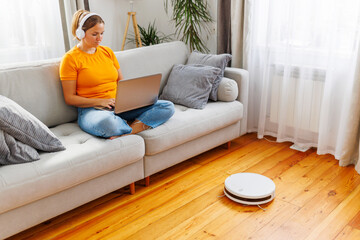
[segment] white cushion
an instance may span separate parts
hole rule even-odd
[[[77,112],[76,108],[66,105],[63,95],[59,74],[59,66],[60,58],[56,59],[53,59],[35,62],[7,66],[3,68],[0,68],[0,95],[3,95],[13,100],[37,118],[47,126],[54,126],[76,120],[77,118]]]
[[[238,86],[236,82],[236,81],[233,80],[225,77],[223,77],[219,85],[218,91],[217,93],[218,101],[230,102],[236,100],[238,96]]]
[[[139,135],[144,138],[146,147],[145,152],[146,155],[153,155],[197,138],[232,124],[241,120],[243,116],[243,105],[237,101],[232,102],[209,102],[205,108],[201,110],[189,108],[179,105],[175,105],[175,113],[169,120],[159,127],[139,133]]]
[[[114,140],[110,140],[94,137],[82,131],[76,123],[67,123],[51,129],[55,135],[57,135],[66,148],[65,152],[45,153],[40,154],[40,160],[19,165],[14,165],[2,166],[0,169],[0,213],[10,210],[69,188],[128,165],[135,162],[143,159],[144,153],[144,142],[141,137],[134,135],[121,137]]]

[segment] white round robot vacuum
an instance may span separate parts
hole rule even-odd
[[[236,202],[248,205],[258,205],[266,203],[272,201],[275,196],[275,185],[273,181],[269,178],[265,176],[259,174],[253,173],[238,173],[229,176],[225,181],[224,194],[230,199]]]

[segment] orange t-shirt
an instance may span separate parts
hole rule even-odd
[[[118,70],[120,67],[116,57],[110,48],[103,46],[99,46],[94,54],[88,54],[82,51],[76,46],[75,46],[64,55],[60,65],[60,77],[61,81],[76,80],[76,91],[77,95],[88,98],[115,98],[117,85],[118,74]]]

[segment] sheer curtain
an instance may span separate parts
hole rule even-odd
[[[331,153],[338,159],[342,160],[346,154],[352,156],[341,162],[342,165],[357,163],[356,150],[350,150],[359,145],[353,141],[358,141],[358,130],[359,120],[358,115],[353,115],[358,109],[359,102],[355,103],[359,92],[359,38],[360,0],[291,0],[245,0],[244,49],[244,68],[250,72],[250,94],[248,120],[248,132],[257,131],[260,138],[267,134],[277,137],[277,141],[290,141],[301,147],[317,147],[319,154]],[[350,134],[351,144],[347,145]]]
[[[60,15],[59,4],[58,0],[0,0],[0,20],[2,27],[0,41],[0,64],[3,64],[37,60],[50,58],[61,57],[65,52],[63,34]]]

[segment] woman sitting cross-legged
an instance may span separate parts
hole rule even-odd
[[[93,135],[106,138],[114,138],[126,134],[135,134],[147,129],[156,127],[167,121],[174,113],[174,104],[168,101],[159,100],[154,104],[149,106],[133,110],[116,115],[113,111],[102,110],[98,108],[106,108],[111,109],[115,106],[115,101],[117,82],[123,79],[119,64],[113,52],[110,48],[100,45],[103,38],[104,30],[104,20],[97,14],[83,10],[79,10],[74,14],[72,22],[72,33],[80,42],[65,54],[60,65],[60,77],[62,84],[64,96],[66,103],[78,108],[78,124],[82,130]]]

